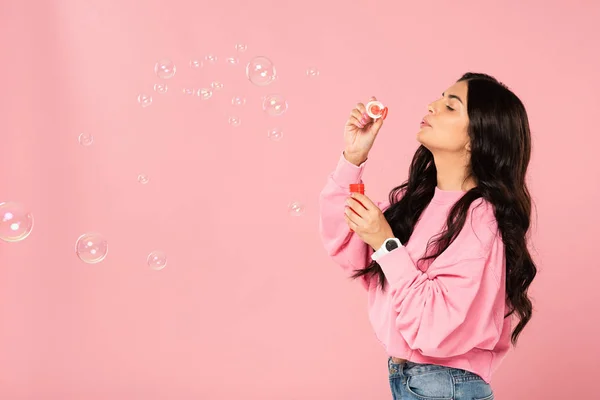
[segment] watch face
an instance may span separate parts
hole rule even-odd
[[[386,242],[386,249],[389,251],[393,250],[399,247],[396,241],[390,240]]]

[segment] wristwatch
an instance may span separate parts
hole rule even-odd
[[[402,246],[400,240],[394,237],[395,238],[389,238],[385,240],[385,241],[380,248],[371,255],[371,260],[375,260],[383,255],[388,253],[401,246]]]

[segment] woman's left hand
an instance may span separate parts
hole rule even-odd
[[[379,249],[386,239],[395,237],[393,232],[382,211],[365,195],[358,193],[352,193],[346,202],[347,206],[345,209],[345,219],[350,229],[356,233],[363,241],[375,250]]]

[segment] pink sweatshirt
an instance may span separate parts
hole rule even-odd
[[[504,248],[491,206],[479,198],[472,204],[464,228],[449,248],[433,261],[418,268],[415,262],[423,256],[428,241],[443,229],[450,207],[465,193],[458,191],[443,191],[436,188],[434,197],[423,213],[408,243],[376,259],[387,277],[386,291],[382,292],[376,281],[360,278],[363,287],[367,290],[369,319],[377,337],[389,355],[420,363],[436,364],[467,370],[477,374],[488,383],[510,347],[511,319],[505,317],[505,271]],[[345,202],[349,195],[349,183],[361,183],[365,164],[357,166],[347,161],[342,154],[335,170],[329,177],[320,195],[320,234],[326,251],[348,276],[369,264],[374,250],[350,230],[344,219]],[[384,211],[390,203],[378,203],[371,199]]]

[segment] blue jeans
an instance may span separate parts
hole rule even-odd
[[[493,400],[494,396],[491,386],[478,375],[466,370],[431,364],[421,364],[408,361],[400,364],[393,362],[389,356],[388,363],[390,385],[394,400]]]

